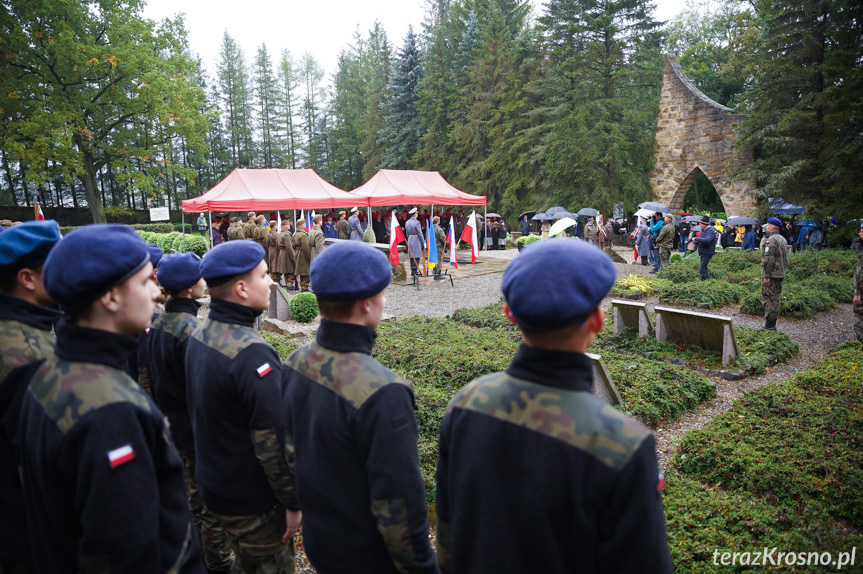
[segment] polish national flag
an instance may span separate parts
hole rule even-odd
[[[268,362],[262,365],[256,369],[257,373],[258,373],[259,377],[263,377],[268,374],[273,370]]]
[[[36,219],[42,221],[46,220],[40,206],[37,203],[36,208]]]
[[[398,244],[405,241],[405,237],[396,217],[395,211],[393,209],[392,214],[390,236],[390,256],[389,258],[391,263],[396,266],[400,264],[398,253]]]
[[[457,256],[457,241],[455,237],[455,231],[454,224],[455,216],[450,218],[448,233],[447,231],[447,241],[450,245],[450,265],[458,269]]]
[[[112,469],[132,460],[136,457],[131,444],[126,445],[113,450],[107,453],[110,465]]]
[[[460,238],[460,239],[472,245],[471,256],[471,263],[475,263],[478,256],[479,246],[477,235],[477,228],[475,211],[472,211],[469,217],[465,228]]]

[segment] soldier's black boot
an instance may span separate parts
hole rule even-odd
[[[771,330],[776,331],[776,324],[777,320],[766,320],[765,329],[767,330]]]

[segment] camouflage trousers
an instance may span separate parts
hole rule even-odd
[[[262,514],[246,516],[229,516],[213,513],[229,534],[236,559],[234,565],[233,574],[292,574],[295,570],[295,556],[293,539],[287,544],[282,543],[281,539],[287,529],[286,512],[280,505]]]
[[[769,286],[765,286],[762,282],[762,305],[765,311],[765,319],[768,321],[777,321],[780,310],[780,302],[783,282],[784,278],[771,278]]]
[[[203,504],[198,491],[195,468],[196,464],[194,452],[178,449],[184,462],[185,475],[189,504],[193,520],[199,533],[205,565],[209,569],[215,571],[226,571],[233,562],[233,555],[229,536],[219,521],[207,507]]]
[[[664,247],[659,247],[660,268],[667,268],[670,264],[671,249]]]
[[[853,305],[854,317],[854,327],[855,335],[857,339],[863,341],[863,305]]]

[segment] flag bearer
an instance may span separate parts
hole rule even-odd
[[[303,539],[311,563],[321,572],[386,573],[431,573],[437,571],[434,554],[429,541],[424,486],[418,464],[416,406],[411,384],[385,368],[370,355],[385,303],[385,290],[391,281],[391,265],[380,251],[364,243],[350,241],[329,247],[312,262],[311,272],[322,320],[315,340],[294,352],[287,360],[283,373],[289,429],[289,445],[295,454],[295,471],[298,499],[304,515]],[[347,267],[353,269],[351,281],[344,281],[343,272]]]

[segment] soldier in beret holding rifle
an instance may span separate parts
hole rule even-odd
[[[21,458],[24,496],[37,571],[54,573],[101,572],[204,572],[196,533],[189,512],[182,464],[161,411],[124,370],[128,357],[137,347],[135,335],[149,326],[159,292],[152,278],[150,255],[143,240],[130,228],[122,225],[93,225],[70,232],[48,255],[42,275],[46,291],[67,313],[68,320],[57,327],[55,354],[26,368],[23,378],[29,386],[22,399],[20,421]]]
[[[657,464],[654,436],[644,427],[593,395],[593,362],[585,353],[605,324],[601,302],[617,278],[611,259],[587,242],[549,241],[529,245],[504,271],[501,288],[506,301],[505,312],[524,334],[524,342],[506,372],[489,374],[466,385],[450,402],[441,427],[437,480],[437,551],[442,572],[663,572],[672,572],[660,491],[665,483]]]
[[[351,241],[328,247],[310,266],[322,320],[315,340],[289,355],[283,374],[289,430],[289,449],[294,452],[297,496],[304,515],[303,538],[308,557],[319,572],[386,573],[435,573],[437,569],[428,534],[424,486],[418,464],[416,406],[411,384],[384,367],[370,355],[385,305],[385,290],[391,281],[390,263],[380,251],[364,243]],[[344,281],[344,269],[352,268],[352,281]]]
[[[42,278],[43,264],[50,251],[61,239],[57,221],[47,220],[24,223],[0,234],[0,334],[0,509],[0,572],[31,572],[34,568],[31,548],[27,533],[27,520],[15,449],[18,431],[18,418],[22,396],[26,388],[26,382],[13,375],[13,370],[53,355],[55,340],[52,330],[63,317],[61,312],[48,308],[54,302],[45,290]]]

